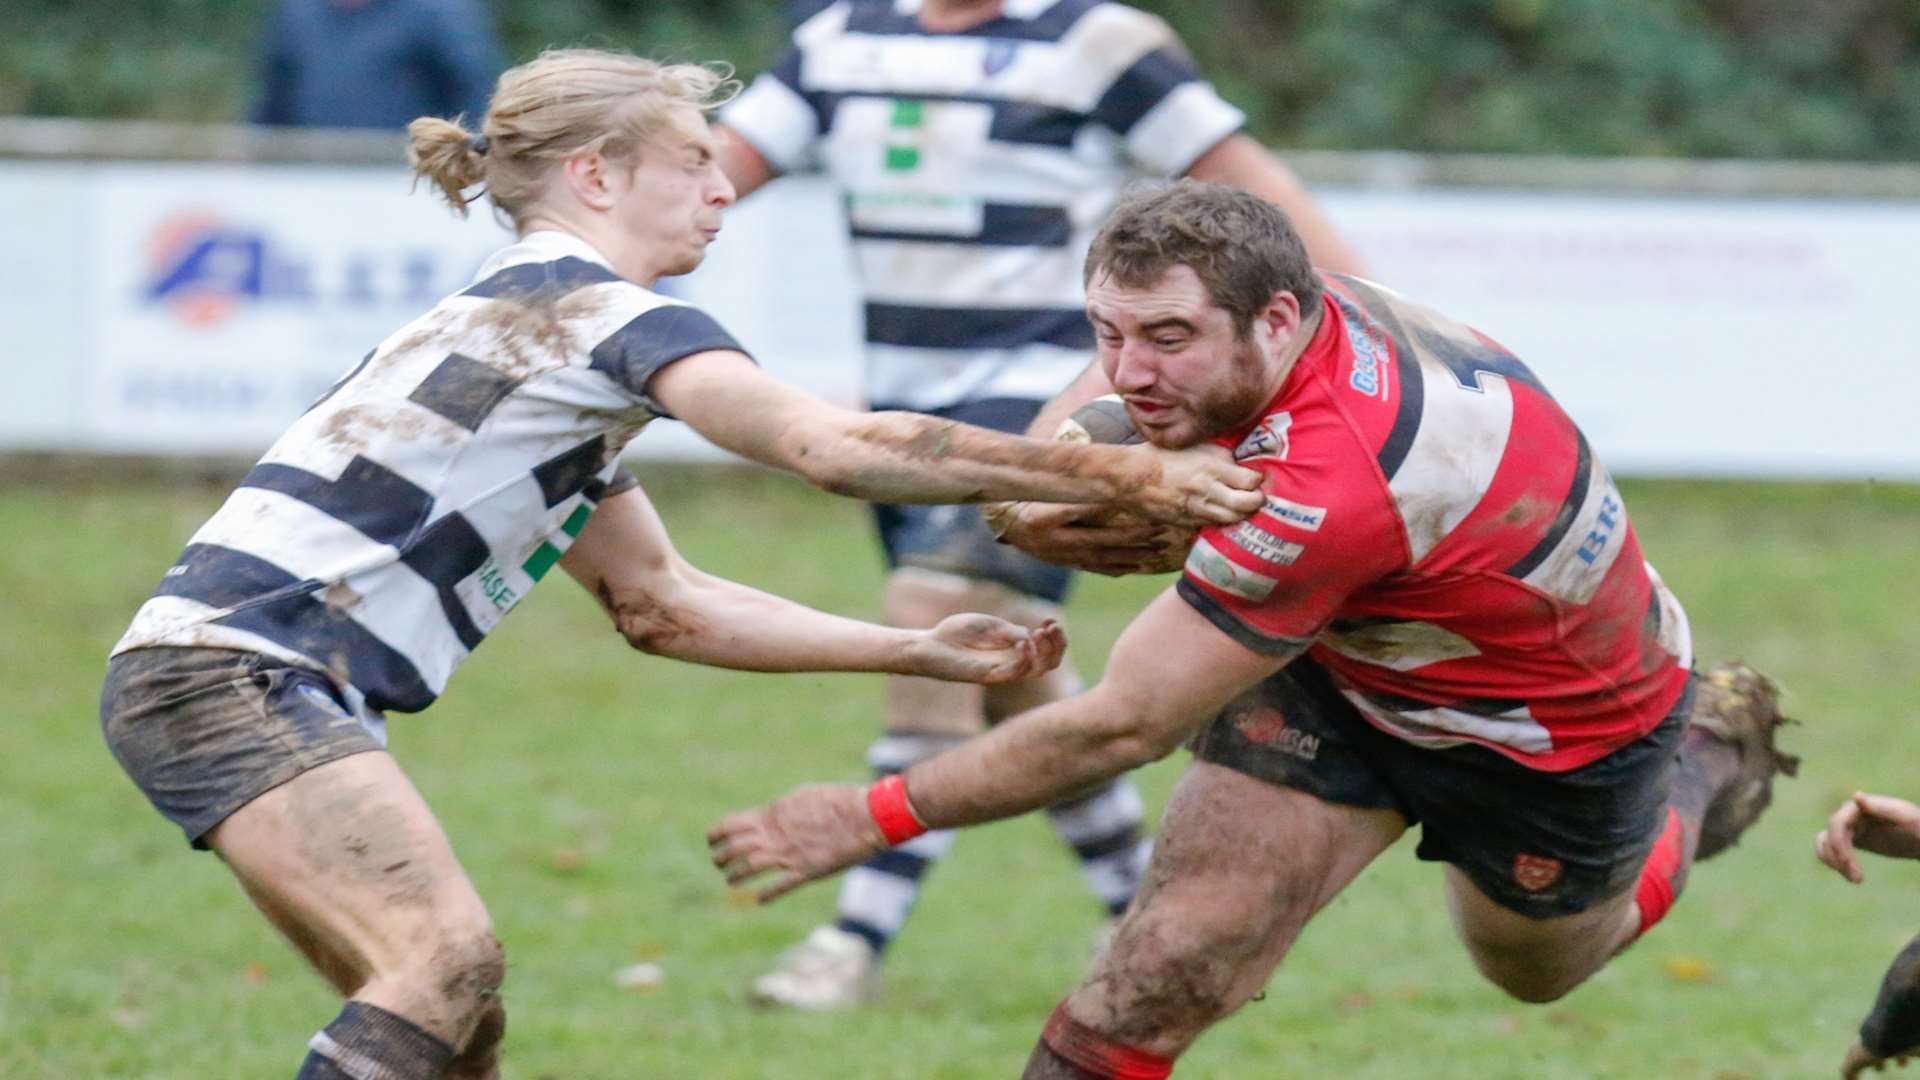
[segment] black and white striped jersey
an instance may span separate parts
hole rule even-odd
[[[740,346],[707,314],[621,279],[589,245],[559,232],[538,232],[499,251],[483,265],[474,283],[391,335],[290,427],[193,538],[113,651],[164,645],[252,650],[327,672],[364,711],[418,711],[436,699],[454,670],[578,537],[617,468],[621,449],[662,410],[647,394],[648,379],[662,366],[697,352]]]
[[[1083,311],[1081,266],[1090,238],[1125,183],[1141,176],[1176,176],[1245,121],[1197,73],[1170,28],[1156,16],[1103,0],[1005,0],[1001,16],[962,32],[932,33],[919,27],[916,0],[840,0],[796,29],[791,52],[722,112],[722,119],[780,171],[823,170],[844,190],[857,271],[866,295],[867,398],[877,406],[933,409],[991,397],[1049,398],[1088,362],[1093,337]]]

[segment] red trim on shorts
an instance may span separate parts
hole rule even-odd
[[[1640,914],[1640,923],[1637,935],[1643,935],[1663,918],[1671,908],[1678,894],[1674,881],[1681,870],[1684,851],[1684,833],[1682,821],[1677,811],[1669,806],[1666,824],[1643,867],[1636,890],[1636,901]]]
[[[1057,1055],[1080,1069],[1104,1080],[1163,1080],[1172,1073],[1174,1059],[1121,1044],[1073,1020],[1067,1013],[1064,1001],[1050,1017],[1043,1031],[1042,1040]]]

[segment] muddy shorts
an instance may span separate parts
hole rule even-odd
[[[224,819],[260,795],[321,764],[356,753],[383,749],[383,741],[354,715],[330,680],[321,674],[254,653],[218,649],[157,647],[131,650],[110,660],[100,703],[103,735],[116,759],[160,813],[182,829],[193,847],[205,849],[204,836]]]
[[[950,506],[873,504],[875,519],[890,569],[913,566],[1001,584],[1023,594],[1059,603],[1065,599],[1071,580],[1071,571],[1040,560],[996,540],[977,505]],[[1045,403],[1027,399],[989,399],[926,412],[928,414],[1002,432],[1022,434]]]
[[[1397,811],[1422,830],[1417,857],[1455,865],[1496,903],[1529,917],[1543,918],[1576,913],[1632,888],[1661,829],[1681,739],[1694,698],[1692,682],[1663,722],[1650,734],[1586,766],[1556,774],[1528,768],[1478,744],[1436,749],[1419,747],[1374,727],[1338,692],[1324,668],[1302,657],[1227,709],[1194,739],[1195,757],[1337,804]]]

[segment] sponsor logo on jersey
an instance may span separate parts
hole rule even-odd
[[[507,582],[497,564],[490,557],[477,573],[483,594],[503,613],[511,608],[518,601],[519,595]]]
[[[1376,326],[1362,315],[1352,308],[1347,308],[1348,318],[1345,325],[1354,356],[1353,367],[1349,380],[1351,388],[1366,395],[1384,399],[1388,396],[1387,379],[1387,350]]]
[[[1271,458],[1286,460],[1290,446],[1289,432],[1292,421],[1290,411],[1280,411],[1265,417],[1240,443],[1233,451],[1234,461],[1244,461],[1254,458]]]
[[[1304,531],[1315,532],[1319,530],[1325,519],[1327,512],[1326,508],[1302,504],[1268,492],[1265,499],[1264,513],[1278,522]]]
[[[1251,522],[1244,522],[1236,526],[1231,536],[1234,543],[1250,554],[1263,561],[1278,566],[1291,566],[1305,550],[1304,545],[1285,540],[1256,526]]]
[[[1278,583],[1276,579],[1239,566],[1215,548],[1204,537],[1195,542],[1185,566],[1186,571],[1205,581],[1221,591],[1246,600],[1257,602],[1265,600]]]
[[[1515,882],[1527,891],[1537,893],[1550,887],[1560,879],[1564,867],[1560,860],[1543,856],[1523,853],[1515,856],[1513,874]]]

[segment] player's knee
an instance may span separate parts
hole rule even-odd
[[[497,994],[506,974],[504,950],[489,926],[483,923],[451,925],[439,928],[430,949],[424,951],[425,963],[408,974],[417,992],[438,1001],[453,1019],[453,1026],[460,1031],[474,1031],[496,1003]]]
[[[1244,1003],[1243,976],[1255,962],[1263,944],[1258,935],[1225,923],[1174,918],[1135,918],[1122,925],[1109,953],[1093,977],[1109,1002],[1125,1002],[1131,1012],[1129,1029],[1182,1042]]]

